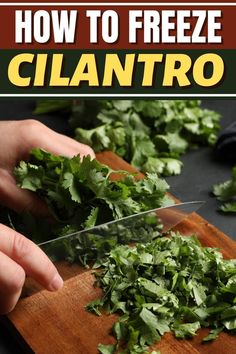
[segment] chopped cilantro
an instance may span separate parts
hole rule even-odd
[[[115,353],[115,345],[107,345],[99,344],[98,347],[99,352],[102,354],[111,354]]]
[[[180,174],[182,165],[179,159],[181,154],[185,153],[188,149],[202,145],[213,145],[216,141],[219,125],[220,115],[216,112],[201,108],[200,101],[194,100],[102,100],[98,101],[81,101],[74,104],[71,101],[71,114],[70,121],[75,130],[75,138],[80,141],[93,147],[96,152],[100,151],[109,150],[113,151],[130,163],[135,167],[144,172],[154,172],[164,176]],[[37,105],[36,113],[44,112],[48,104],[48,112],[65,108],[59,100],[57,109],[55,100],[52,104],[48,101],[42,101]]]
[[[100,262],[100,272],[95,272],[96,280],[96,285],[102,287],[104,295],[100,301],[95,301],[86,307],[89,311],[98,313],[102,306],[110,313],[118,312],[121,316],[114,326],[113,333],[117,341],[116,349],[125,347],[128,354],[145,353],[149,346],[160,340],[162,335],[167,332],[173,332],[177,338],[190,338],[196,335],[199,328],[204,327],[211,328],[209,335],[202,340],[205,342],[215,339],[223,329],[235,334],[236,326],[236,308],[235,304],[236,286],[236,260],[224,260],[222,254],[215,249],[201,246],[195,236],[189,237],[183,236],[177,233],[171,233],[171,237],[163,236],[144,244],[138,244],[132,247],[125,245],[117,246],[111,250],[107,258]]]

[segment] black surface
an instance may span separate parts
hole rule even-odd
[[[219,161],[214,157],[212,148],[203,148],[190,152],[181,158],[184,164],[182,174],[179,176],[169,177],[167,180],[171,187],[171,191],[175,196],[183,201],[198,200],[206,200],[205,206],[200,209],[199,214],[216,226],[232,238],[236,240],[236,215],[228,215],[222,214],[217,211],[218,203],[215,198],[211,195],[212,185],[226,180],[230,178],[232,164],[223,160]],[[34,107],[34,101],[9,101],[0,101],[0,120],[4,120],[32,118],[37,118],[50,127],[64,134],[72,134],[65,117],[56,114],[47,116],[34,117],[31,113]],[[203,106],[207,108],[216,110],[222,114],[221,126],[223,130],[235,120],[236,114],[236,100],[220,100],[216,101],[203,101]],[[22,353],[19,347],[9,334],[7,334],[0,323],[0,353],[8,354],[11,353]]]
[[[17,353],[18,354],[25,354],[25,351],[23,351],[15,338],[16,337],[12,338],[12,337],[9,333],[8,329],[4,327],[6,326],[2,324],[0,326],[0,353],[3,354]]]
[[[215,151],[217,155],[217,157],[224,159],[227,157],[231,162],[232,160],[235,164],[236,162],[236,153],[235,155],[236,147],[236,121],[234,121],[234,122],[221,132],[216,143],[215,147]]]

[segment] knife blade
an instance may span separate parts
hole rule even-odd
[[[83,248],[89,250],[94,248],[99,239],[103,241],[103,247],[108,240],[114,240],[114,244],[118,243],[139,242],[147,242],[164,232],[168,231],[185,219],[191,214],[199,209],[205,202],[203,201],[190,201],[169,206],[157,208],[128,216],[89,228],[61,236],[38,244],[44,251],[50,255],[51,245],[55,248],[60,248],[61,245],[66,246],[67,250],[72,249],[82,250]]]

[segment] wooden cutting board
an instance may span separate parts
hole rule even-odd
[[[109,332],[116,319],[116,315],[106,315],[99,317],[89,313],[84,308],[87,303],[101,296],[101,290],[93,287],[94,278],[91,271],[84,269],[77,265],[69,265],[61,262],[58,267],[65,281],[63,289],[55,294],[41,289],[36,283],[28,279],[24,292],[24,297],[19,302],[13,312],[6,316],[6,323],[11,326],[12,333],[17,335],[21,342],[30,351],[45,354],[55,354],[59,353],[74,354],[96,354],[98,343],[111,344],[115,342]],[[189,354],[194,353],[217,354],[236,354],[236,337],[222,332],[219,339],[212,343],[201,344],[201,340],[206,334],[208,330],[200,330],[198,335],[192,340],[177,340],[170,334],[166,334],[153,348],[160,350],[162,354]],[[195,213],[186,220],[178,225],[177,229],[188,236],[193,233],[197,234],[202,244],[207,246],[218,247],[226,258],[236,258],[236,243]],[[97,155],[98,160],[116,170],[124,169],[132,172],[136,171],[128,164],[111,152],[106,152]],[[138,177],[143,178],[140,173]]]

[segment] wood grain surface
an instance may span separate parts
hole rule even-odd
[[[85,311],[85,304],[101,296],[101,290],[93,287],[94,279],[92,272],[77,265],[69,265],[65,263],[56,264],[65,281],[64,288],[55,294],[42,289],[29,278],[24,291],[24,297],[19,302],[14,310],[6,318],[6,322],[10,322],[15,333],[20,334],[31,350],[36,353],[49,354],[65,353],[76,354],[96,354],[98,343],[110,344],[115,342],[109,332],[117,316],[105,315],[98,317]],[[160,349],[162,354],[189,354],[193,353],[216,354],[236,354],[236,337],[224,333],[220,334],[219,339],[211,343],[202,344],[201,339],[206,335],[207,330],[199,330],[197,337],[190,340],[177,340],[171,334],[167,334],[151,349]],[[187,235],[196,233],[202,244],[207,246],[218,247],[226,258],[236,258],[236,243],[196,214],[193,214],[175,228]],[[105,152],[97,155],[98,160],[116,170],[123,169],[132,172],[136,171],[128,164],[111,152]],[[142,174],[138,174],[138,178],[142,178]]]

